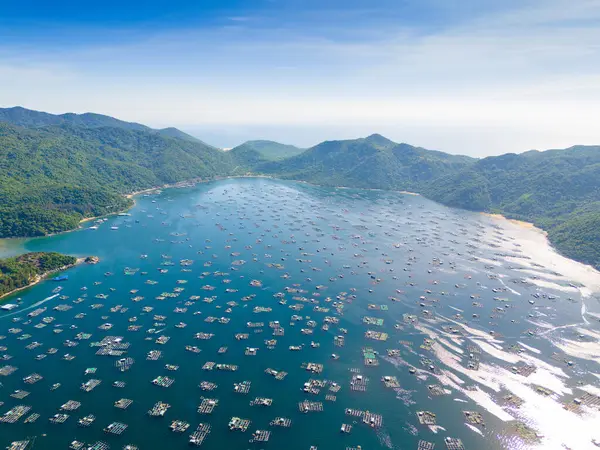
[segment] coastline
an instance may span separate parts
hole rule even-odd
[[[534,230],[547,236],[548,235],[547,231],[537,227],[533,223],[509,218],[503,215],[498,213],[493,213],[481,212],[479,213],[483,215],[491,218],[505,220],[521,227]]]
[[[542,280],[529,277],[527,271],[522,271],[531,283],[541,286],[546,282],[552,283],[553,288],[562,290],[558,282],[567,283],[574,281],[578,282],[582,286],[572,287],[579,291],[584,298],[591,296],[595,292],[600,292],[600,271],[593,266],[570,258],[559,252],[552,244],[546,231],[537,227],[531,223],[507,218],[499,214],[479,213],[503,224],[502,228],[510,234],[519,245],[518,249],[521,254],[527,255],[531,260],[527,261],[519,259],[518,263],[527,265],[532,270],[537,269],[533,263],[541,264],[545,267],[555,272],[550,281],[546,275],[546,281]],[[501,248],[508,252],[515,252],[515,247],[510,243],[502,243]]]
[[[78,258],[74,264],[69,265],[47,272],[35,276],[35,277],[29,284],[0,295],[0,302],[5,298],[12,295],[16,293],[30,288],[38,284],[42,281],[46,279],[50,274],[58,272],[67,270],[77,266],[81,264],[85,261],[85,258]]]
[[[162,185],[131,192],[123,195],[126,198],[132,200],[132,204],[123,209],[99,216],[83,218],[79,222],[79,227],[58,233],[49,234],[44,236],[30,237],[16,237],[0,238],[0,242],[5,240],[20,239],[28,239],[48,237],[64,234],[83,229],[82,224],[102,218],[117,215],[128,211],[136,205],[135,196],[153,193],[166,189],[192,187],[198,184],[230,179],[249,178],[263,178],[305,184],[318,187],[328,187],[336,189],[355,189],[373,191],[393,192],[405,195],[421,196],[442,205],[447,206],[423,195],[419,193],[401,190],[391,190],[371,188],[356,188],[345,186],[332,186],[315,184],[303,180],[285,179],[268,175],[256,174],[245,174],[243,175],[217,176],[209,178],[195,178],[174,183],[170,183]],[[521,228],[531,230],[544,237],[545,243],[556,255],[573,262],[581,265],[594,273],[600,273],[596,268],[581,261],[575,260],[563,255],[557,250],[549,239],[547,231],[536,226],[533,223],[509,218],[499,213],[491,213],[480,211],[465,210],[486,216],[494,219],[508,222]]]

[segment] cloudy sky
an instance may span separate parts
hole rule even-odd
[[[270,139],[308,147],[326,139],[346,139],[380,132],[393,140],[450,152],[480,156],[534,149],[560,148],[578,144],[600,144],[600,0],[135,0],[71,1],[22,0],[3,3],[0,18],[0,106],[19,106],[56,113],[93,111],[157,127],[176,126],[218,146],[230,147],[248,139]]]

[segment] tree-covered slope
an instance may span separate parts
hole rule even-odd
[[[0,296],[4,295],[17,289],[27,286],[35,280],[35,278],[50,272],[75,264],[77,260],[75,257],[68,256],[53,252],[41,252],[37,253],[27,253],[16,257],[0,259]]]
[[[31,110],[21,107],[13,107],[11,108],[0,108],[0,122],[6,122],[17,126],[30,127],[41,127],[53,125],[69,125],[93,128],[98,127],[114,127],[135,130],[148,131],[152,129],[141,124],[122,121],[109,116],[92,113],[77,114],[71,113],[56,115],[44,112]]]
[[[26,128],[0,123],[0,237],[44,235],[74,228],[82,218],[105,214],[123,209],[129,202],[122,194],[137,190],[199,177],[208,178],[220,175],[228,175],[231,171],[231,158],[222,151],[198,142],[162,136],[153,131],[135,130],[113,127],[99,127],[91,128],[66,125]]]
[[[254,140],[252,141],[248,141],[232,149],[231,152],[235,154],[236,153],[248,152],[250,150],[256,151],[260,156],[266,160],[280,160],[301,154],[305,150],[292,145],[288,145],[266,140]]]
[[[283,178],[302,180],[323,185],[415,191],[446,205],[478,211],[496,212],[515,218],[532,222],[548,231],[551,242],[566,256],[600,267],[600,243],[598,232],[600,221],[600,147],[578,146],[563,150],[532,151],[521,154],[508,154],[480,159],[451,155],[403,144],[397,144],[379,135],[375,135],[362,139],[324,142],[297,156],[280,161],[266,162],[257,159],[253,168],[255,172],[271,174]]]
[[[282,161],[259,164],[255,170],[286,178],[299,179],[317,184],[400,190],[419,189],[422,184],[436,178],[462,169],[474,161],[468,157],[452,155],[411,146],[406,144],[397,144],[378,135],[373,135],[362,139],[339,141],[328,141],[311,148],[299,155]]]
[[[72,114],[54,115],[18,108],[0,109],[0,236],[36,236],[75,228],[81,218],[105,214],[123,209],[129,202],[122,194],[150,187],[191,179],[254,173],[326,185],[415,191],[446,205],[478,211],[498,212],[513,218],[531,221],[548,231],[550,240],[565,255],[600,267],[600,147],[578,146],[563,150],[535,151],[476,159],[396,143],[378,134],[360,139],[324,142],[306,150],[269,141],[250,141],[226,153],[173,128],[158,130],[96,114]]]
[[[548,231],[550,240],[565,255],[600,267],[600,242],[598,232],[600,221],[600,146],[577,146],[565,150],[533,151],[520,154],[510,154],[480,159],[464,170],[447,177],[441,177],[423,188],[423,194],[444,204],[479,211],[499,212],[510,217],[532,222]]]
[[[10,108],[0,108],[0,122],[4,122],[19,126],[30,128],[34,128],[65,125],[74,127],[93,128],[101,128],[110,127],[138,131],[154,132],[165,137],[172,137],[202,143],[200,140],[182,131],[172,127],[155,130],[147,126],[137,123],[123,121],[109,116],[93,113],[86,113],[82,114],[68,113],[57,115],[31,110],[21,107],[14,107]]]
[[[208,146],[208,145],[199,139],[184,132],[176,128],[172,127],[157,130],[158,134],[167,137],[171,137],[186,140],[197,143],[201,143]]]

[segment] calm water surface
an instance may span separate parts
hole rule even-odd
[[[9,355],[0,364],[18,367],[17,372],[0,378],[0,415],[17,405],[29,405],[41,417],[34,423],[0,424],[0,445],[36,435],[35,449],[66,449],[75,438],[90,445],[101,440],[116,450],[130,443],[142,449],[187,448],[189,435],[200,422],[213,427],[202,448],[309,450],[311,445],[328,450],[350,447],[416,449],[420,439],[443,449],[446,436],[460,438],[467,449],[526,448],[536,443],[519,438],[514,429],[517,420],[536,426],[526,404],[544,395],[534,392],[538,385],[552,390],[546,401],[557,404],[573,400],[576,385],[597,385],[596,363],[567,356],[541,335],[549,327],[581,323],[580,294],[542,267],[535,267],[535,276],[556,284],[536,285],[522,267],[518,245],[488,217],[443,207],[418,196],[368,191],[336,190],[262,179],[224,180],[139,198],[129,217],[112,217],[95,229],[8,245],[12,253],[21,244],[28,251],[57,251],[79,256],[98,255],[101,263],[73,268],[59,295],[48,299],[59,284],[49,281],[16,295],[23,298],[19,310],[0,315],[0,355]],[[130,345],[124,355],[136,361],[127,372],[115,368],[116,356],[96,356],[97,347],[90,346],[108,336],[120,336]],[[519,364],[518,341],[524,358],[538,368],[529,378],[518,374],[501,386],[494,377]],[[384,425],[375,429],[344,413],[347,407],[381,414]],[[64,424],[53,424],[48,421],[68,399],[82,402]],[[227,425],[232,415],[252,420],[247,433],[229,431]],[[196,412],[201,396],[220,399],[211,416]],[[416,411],[434,411],[440,429],[418,424]],[[486,427],[465,426],[464,410],[481,412]],[[239,365],[237,372],[201,370],[207,361]],[[512,385],[526,402],[519,410],[503,401]],[[323,403],[323,412],[300,413],[297,404],[305,399]],[[317,395],[303,392],[303,384],[312,378],[329,382]],[[172,405],[163,418],[149,417],[146,412],[159,400]],[[121,436],[106,435],[102,429],[115,420],[129,425]],[[351,378],[358,373],[368,379],[365,392],[350,390]],[[269,443],[249,443],[256,429],[271,430]],[[180,435],[169,430],[172,420],[189,421],[190,428]],[[170,388],[156,387],[150,382],[161,374],[176,380]],[[78,418],[93,413],[97,419],[89,429],[77,427]],[[233,393],[233,383],[252,381],[248,395]],[[268,425],[276,416],[291,418],[291,429]],[[364,349],[376,351],[377,366],[365,367]],[[84,392],[79,385],[92,378],[103,381],[94,391]],[[324,365],[322,374],[309,374],[301,365],[310,362]],[[272,407],[249,406],[254,397],[273,398]],[[370,340],[364,334],[369,330],[389,334],[386,341]],[[385,388],[382,376],[397,376],[400,388]],[[134,401],[127,410],[118,410],[112,404],[123,397]],[[289,373],[282,381],[264,373],[266,367]],[[203,392],[198,385],[203,380],[219,385],[213,392]],[[447,395],[431,396],[428,385],[442,385]],[[152,362],[145,358],[150,350],[162,350],[162,359]],[[31,386],[22,379],[35,372],[44,378]],[[274,336],[270,321],[279,321],[285,335]],[[31,393],[21,400],[9,396],[18,388]],[[323,330],[325,317],[338,318],[339,322]],[[193,338],[198,332],[215,334],[209,341]],[[384,320],[382,325],[363,323],[366,316]],[[350,434],[339,433],[343,422],[354,426]],[[42,306],[48,310],[30,319],[27,314]],[[258,347],[257,356],[244,356],[246,347]],[[347,329],[343,348],[333,343]],[[185,351],[186,344],[200,347],[200,354]],[[92,333],[90,340],[76,340],[79,332]],[[338,393],[328,391],[332,381],[342,386]],[[278,340],[273,350],[264,345],[269,338]],[[248,340],[236,340],[235,333],[249,333]],[[163,346],[154,341],[160,336],[171,337]],[[467,369],[467,365],[479,359],[479,370]],[[228,323],[211,322],[209,317],[230,319]],[[52,309],[58,305],[73,306],[65,312]],[[126,382],[125,388],[112,387],[117,379]],[[261,322],[265,325],[249,329],[247,322]],[[167,371],[165,364],[179,365],[178,371]],[[43,344],[32,350],[24,348],[35,341]],[[37,360],[52,347],[59,351]],[[96,368],[96,374],[84,375],[86,368]],[[124,273],[125,267],[138,270],[130,276]],[[76,356],[71,362],[62,359],[66,353]],[[66,340],[76,341],[77,347],[64,346]],[[303,346],[302,351],[290,351],[288,346]],[[127,330],[132,324],[141,326],[137,332]],[[193,265],[181,266],[183,260],[193,260]],[[251,286],[251,280],[259,280],[263,286]],[[103,324],[112,324],[109,330],[98,329]],[[255,312],[257,307],[271,308],[264,312]]]

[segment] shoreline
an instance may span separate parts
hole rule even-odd
[[[401,190],[391,190],[371,188],[359,188],[344,186],[332,186],[315,184],[302,180],[297,180],[280,178],[268,175],[254,174],[239,175],[219,176],[209,178],[195,178],[174,183],[170,183],[162,185],[131,192],[126,194],[121,194],[126,198],[132,200],[132,204],[123,209],[99,216],[84,218],[80,220],[77,228],[43,236],[29,237],[14,237],[0,238],[0,242],[13,239],[29,239],[49,237],[77,231],[84,229],[81,225],[87,222],[124,213],[136,206],[135,196],[152,193],[166,189],[193,187],[201,183],[206,183],[230,179],[251,178],[263,178],[288,182],[299,183],[317,187],[327,187],[335,189],[353,189],[370,191],[393,192],[405,195],[418,196],[425,198],[446,207],[467,211],[512,224],[524,229],[530,230],[544,237],[547,246],[557,255],[575,263],[580,264],[588,270],[599,273],[600,271],[591,265],[568,257],[564,255],[557,250],[549,239],[547,231],[538,227],[533,223],[507,217],[499,213],[491,213],[483,211],[475,211],[448,206],[431,199],[419,193]]]
[[[548,232],[538,227],[533,223],[516,219],[512,219],[505,216],[499,213],[495,213],[479,212],[479,214],[495,219],[499,219],[507,221],[524,228],[531,229],[547,236]]]
[[[50,274],[67,270],[82,264],[85,260],[85,258],[78,258],[74,264],[69,265],[47,272],[40,274],[35,276],[34,280],[25,286],[18,288],[4,294],[0,295],[0,303],[7,297],[12,295],[16,293],[30,288],[38,284],[46,279]]]

